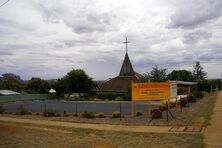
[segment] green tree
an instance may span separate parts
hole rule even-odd
[[[59,96],[63,97],[66,92],[67,94],[67,78],[65,77],[62,78],[57,80],[52,87],[56,90],[56,94]]]
[[[47,81],[43,80],[42,79],[37,77],[33,77],[33,78],[30,79],[32,80],[29,80],[26,86],[26,90],[30,93],[48,93],[49,89],[49,83]]]
[[[67,75],[57,81],[55,85],[55,89],[58,95],[62,96],[65,93],[71,94],[74,93],[79,93],[77,94],[81,95],[81,93],[87,93],[96,87],[96,85],[90,77],[86,74],[84,70],[78,69],[74,69],[67,73]]]
[[[186,81],[193,81],[194,80],[193,77],[192,72],[185,70],[174,70],[169,74],[168,75],[168,79],[171,80]]]
[[[78,69],[74,69],[72,70],[71,71],[67,73],[67,77],[68,81],[67,79],[68,85],[67,90],[69,93],[73,93],[73,92],[81,94],[82,93],[87,93],[92,89],[93,89],[95,85],[94,84],[94,83],[90,77],[83,71],[85,70]]]
[[[154,66],[152,70],[150,73],[147,73],[143,74],[143,76],[140,81],[146,81],[159,82],[163,82],[167,80],[167,75],[166,73],[167,69],[159,69],[156,64],[155,68]]]
[[[3,77],[1,81],[0,88],[2,89],[6,89],[20,92],[22,88],[22,84],[20,80],[16,79],[17,78],[10,76],[6,76],[8,77]]]
[[[193,72],[193,76],[195,81],[205,80],[207,77],[207,73],[204,71],[202,66],[201,66],[199,61],[196,61]]]

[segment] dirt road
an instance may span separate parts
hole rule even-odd
[[[210,122],[210,126],[208,126],[204,134],[205,138],[204,137],[204,142],[207,148],[221,148],[222,146],[222,92],[221,90],[218,94],[218,97],[216,101],[213,114]]]

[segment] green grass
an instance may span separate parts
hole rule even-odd
[[[202,135],[194,135],[194,137],[192,138],[194,138],[192,143],[192,147],[195,148],[203,148],[204,146],[203,140],[204,136]]]
[[[205,99],[203,104],[197,114],[191,121],[192,124],[200,124],[204,126],[206,126],[210,124],[210,120],[213,113],[213,111],[217,97],[217,92],[213,92],[215,93],[206,94],[203,99]]]

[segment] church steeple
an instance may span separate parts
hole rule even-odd
[[[125,55],[125,57],[120,71],[119,76],[134,76],[135,74],[134,70],[131,63],[127,52]]]
[[[119,76],[134,76],[135,74],[135,72],[134,71],[128,55],[127,50],[127,44],[131,42],[127,41],[127,37],[126,36],[126,41],[122,43],[125,43],[126,45],[126,52],[124,60],[120,71]]]

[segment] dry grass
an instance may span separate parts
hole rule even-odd
[[[42,131],[43,127],[27,128],[28,127],[23,125],[17,124],[0,124],[0,147],[40,147],[54,147],[52,148],[61,147],[82,147],[88,148],[92,147],[99,148],[107,148],[128,147],[126,148],[134,147],[138,147],[142,148],[149,147],[154,147],[174,148],[178,147],[183,148],[197,147],[199,145],[198,142],[201,137],[200,135],[174,134],[159,134],[137,133],[116,132],[78,129],[55,129],[55,127],[44,127],[44,129],[48,128],[51,130],[43,130]],[[72,133],[65,133],[63,132],[59,133],[54,131],[58,131],[67,130],[72,131]]]

